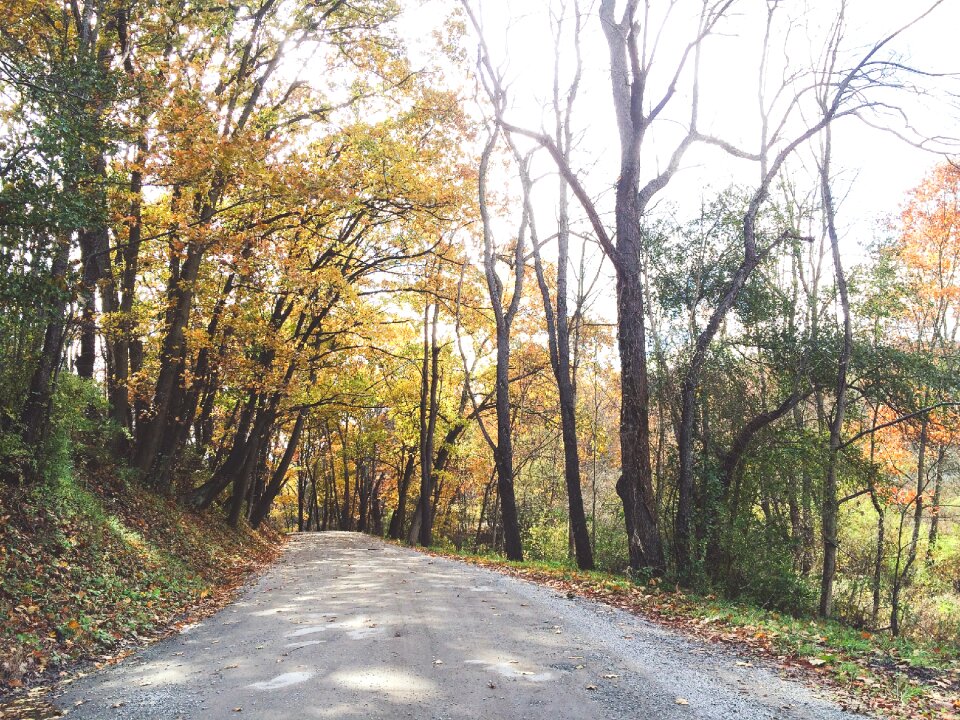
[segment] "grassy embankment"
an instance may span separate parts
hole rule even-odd
[[[125,483],[108,471],[105,478],[86,472],[82,482],[69,473],[34,487],[0,486],[0,695],[60,678],[72,662],[107,662],[180,624],[209,613],[228,600],[234,590],[254,570],[275,557],[283,538],[271,531],[231,530],[216,513],[192,514],[171,499],[161,498],[134,483]]]

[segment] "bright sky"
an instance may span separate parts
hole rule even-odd
[[[907,192],[941,158],[851,118],[835,124],[834,140],[838,195],[844,198],[840,222],[845,229],[845,253],[851,264],[862,258],[864,246],[874,238],[877,220],[895,213]],[[700,128],[750,151],[758,144],[757,80],[766,0],[735,0],[734,12],[703,50]],[[481,13],[490,50],[508,83],[512,106],[507,116],[514,122],[536,129],[551,127],[552,120],[544,115],[552,92],[554,51],[549,12],[559,13],[563,0],[472,0]],[[585,14],[582,44],[584,67],[576,114],[580,138],[574,162],[589,190],[596,195],[611,195],[619,149],[610,96],[608,56],[597,13],[599,0],[579,0]],[[836,0],[781,0],[770,63],[772,69],[809,67],[820,55],[827,32],[841,4]],[[889,45],[898,61],[933,73],[960,71],[960,58],[953,50],[960,21],[960,0],[945,0],[927,17]],[[716,149],[699,147],[687,153],[680,173],[662,196],[682,210],[699,207],[701,198],[735,181],[753,185],[759,172],[755,164],[732,160]],[[902,108],[908,123],[895,111],[876,119],[906,133],[960,137],[960,112],[956,104],[958,85],[950,96],[946,79],[916,78],[932,90],[928,98],[905,92],[874,97]],[[866,48],[929,8],[932,2],[895,0],[849,0],[844,58],[849,62],[862,56]],[[684,98],[677,98],[675,115],[668,115],[645,145],[644,165],[648,177],[665,164],[688,112]],[[695,24],[698,0],[680,1],[665,34],[657,56],[669,70]],[[421,42],[430,42],[424,29],[443,15],[456,0],[427,0],[422,7],[408,11],[407,34]],[[791,167],[802,176],[804,163],[813,168],[811,151],[799,154]],[[548,193],[542,193],[538,205],[548,221],[554,203]],[[563,56],[568,72],[572,55],[568,38]],[[661,92],[666,78],[654,75],[652,85]],[[551,172],[550,160],[544,158],[537,172]],[[771,97],[781,76],[776,73],[767,91]],[[795,115],[791,127],[798,129],[803,117]],[[664,0],[652,0],[653,8],[666,7]],[[476,44],[468,39],[471,55]]]
[[[547,12],[559,12],[560,0],[473,0],[481,10],[487,29],[487,39],[510,84],[515,118],[533,126],[539,125],[543,105],[549,100],[553,67],[553,44]],[[755,89],[761,26],[756,11],[764,12],[765,0],[740,0],[733,5],[738,11],[723,28],[724,36],[713,40],[704,53],[702,126],[725,126],[721,132],[729,138],[729,127],[750,127],[756,119]],[[896,205],[905,193],[938,158],[917,150],[886,134],[868,130],[855,121],[838,126],[836,142],[840,166],[858,175],[857,214],[876,214]],[[583,132],[583,160],[617,153],[610,110],[607,57],[594,0],[579,0],[589,14],[585,19],[583,50],[585,67],[578,112]],[[960,25],[960,1],[945,0],[930,15],[892,44],[903,61],[925,70],[939,72],[960,71],[960,59],[955,52],[956,30]],[[914,0],[849,0],[847,42],[850,57],[922,12],[930,4]],[[816,47],[808,54],[818,54],[824,24],[832,20],[840,3],[835,0],[792,0],[783,2],[782,16],[793,16],[788,40],[779,39],[780,44],[802,53],[812,37]],[[960,135],[960,113],[951,113],[943,96],[930,100],[907,97],[899,98],[912,122],[925,132]],[[455,0],[429,0],[423,7],[409,11],[410,28],[420,39],[430,40],[423,31],[425,18],[438,18],[445,7],[456,6]],[[674,36],[684,33],[683,16],[679,15],[669,28]],[[685,166],[693,169],[709,157],[690,158]],[[677,51],[664,41],[665,56]],[[709,174],[719,177],[714,161]],[[668,154],[671,146],[664,144],[660,154]],[[805,59],[794,57],[793,63],[800,65]],[[655,7],[666,3],[653,1]]]

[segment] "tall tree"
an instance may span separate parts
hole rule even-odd
[[[498,273],[492,222],[487,195],[487,182],[490,160],[500,133],[498,128],[493,128],[481,155],[478,178],[478,189],[483,241],[483,267],[494,316],[496,333],[496,365],[495,402],[497,425],[495,456],[498,491],[504,526],[506,555],[510,560],[523,560],[523,555],[514,485],[514,465],[510,392],[510,363],[511,329],[521,302],[525,267],[525,241],[530,219],[525,207],[513,249],[512,267],[514,278],[512,294],[507,302],[504,296],[504,285]],[[494,103],[502,102],[502,97],[494,96]]]

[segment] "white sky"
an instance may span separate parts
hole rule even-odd
[[[874,238],[877,220],[896,213],[906,194],[941,157],[918,149],[887,133],[874,130],[851,118],[835,124],[834,139],[838,194],[844,197],[841,216],[849,265],[862,258],[863,248]],[[735,13],[705,48],[702,67],[700,128],[750,150],[756,149],[757,102],[756,85],[765,0],[737,0]],[[536,129],[553,126],[549,117],[544,121],[544,108],[551,98],[554,55],[548,12],[560,7],[560,0],[473,0],[481,10],[488,44],[508,83],[512,106],[507,116],[516,123]],[[580,0],[583,9],[592,8],[584,23],[583,48],[584,68],[576,114],[581,137],[573,164],[582,171],[583,182],[594,195],[612,197],[619,149],[610,97],[608,55],[596,11],[599,0]],[[956,52],[956,32],[960,25],[960,0],[946,0],[928,17],[890,45],[901,62],[932,72],[960,71],[960,56]],[[838,0],[781,0],[779,15],[784,21],[773,44],[772,65],[782,62],[786,53],[792,66],[807,66],[819,55],[826,27],[833,21],[840,4]],[[729,160],[720,150],[698,147],[686,154],[683,169],[661,197],[682,209],[699,207],[700,200],[734,181],[751,184],[759,173],[753,164]],[[907,0],[848,0],[846,58],[857,58],[868,47],[929,7],[930,3]],[[895,97],[909,119],[923,134],[960,137],[960,113],[945,89],[946,81],[930,81],[926,84],[939,86],[929,98],[905,94]],[[647,177],[666,162],[673,147],[673,133],[687,117],[686,104],[679,98],[677,114],[656,128],[644,152]],[[459,4],[454,0],[429,0],[408,10],[403,32],[415,43],[430,43],[426,29]],[[669,26],[658,57],[675,57],[692,25],[677,13]],[[538,208],[546,224],[552,215],[554,181],[548,180],[549,192],[542,195]],[[696,11],[697,2],[680,1],[680,12]],[[808,152],[797,157],[793,167],[802,174],[801,160],[813,157]],[[544,158],[536,172],[551,172],[550,159]],[[472,36],[466,42],[472,57],[476,50]],[[663,78],[654,77],[652,84],[663,88]],[[543,236],[552,232],[548,224],[540,230]],[[664,7],[664,0],[653,0],[652,6]]]

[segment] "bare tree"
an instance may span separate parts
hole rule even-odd
[[[561,432],[564,455],[564,474],[568,500],[568,514],[574,551],[579,569],[593,569],[594,562],[583,504],[576,412],[575,368],[571,366],[570,319],[568,309],[569,244],[571,235],[568,186],[562,175],[559,180],[559,196],[557,212],[557,251],[555,308],[546,276],[531,198],[533,187],[528,164],[524,163],[515,147],[514,152],[520,171],[524,199],[529,217],[535,271],[543,303],[551,365],[557,384],[561,418]],[[579,2],[575,0],[573,10],[573,40],[576,60],[574,73],[561,104],[560,85],[561,39],[567,8],[563,4],[555,22],[555,49],[553,90],[554,136],[558,148],[568,162],[573,144],[572,115],[582,73],[581,42],[582,17]]]
[[[833,149],[832,123],[839,117],[853,115],[864,119],[870,110],[887,111],[891,107],[888,102],[873,99],[870,90],[905,90],[904,82],[900,76],[917,72],[897,61],[884,59],[881,54],[893,41],[936,9],[943,1],[937,0],[924,11],[870,46],[849,69],[840,68],[840,51],[845,29],[845,2],[841,7],[826,47],[816,85],[817,99],[821,117],[818,127],[823,139],[818,166],[825,229],[830,244],[843,328],[843,338],[839,354],[835,391],[834,411],[830,421],[829,455],[821,511],[823,554],[819,611],[822,617],[830,617],[833,610],[833,586],[837,568],[838,542],[838,514],[841,501],[838,497],[837,472],[840,451],[854,440],[843,441],[841,437],[847,404],[848,372],[853,349],[852,320],[846,278],[842,266],[836,220],[836,205],[832,190],[831,164]]]
[[[842,429],[846,410],[847,374],[853,346],[852,325],[847,285],[840,255],[834,201],[830,184],[830,158],[832,142],[831,127],[825,129],[823,156],[820,164],[821,190],[827,232],[830,242],[838,295],[841,307],[843,326],[843,338],[838,362],[835,392],[835,405],[830,424],[829,455],[823,497],[822,510],[823,566],[821,577],[821,591],[819,611],[824,618],[832,615],[833,593],[833,581],[835,576],[838,546],[837,527],[838,504],[837,499],[837,469]]]
[[[732,0],[701,3],[691,39],[673,62],[665,88],[657,92],[652,82],[654,67],[662,75],[661,61],[657,63],[659,40],[667,25],[673,21],[673,3],[660,19],[660,27],[656,29],[651,4],[630,0],[618,17],[616,0],[602,0],[599,13],[609,52],[612,95],[620,142],[619,176],[616,183],[615,230],[611,233],[601,218],[600,211],[571,166],[567,155],[548,134],[520,127],[499,114],[500,125],[509,132],[529,137],[548,150],[560,173],[585,211],[595,236],[616,270],[618,339],[621,367],[621,402],[620,421],[621,475],[616,487],[624,507],[631,568],[664,572],[665,561],[650,462],[649,392],[646,361],[645,301],[641,260],[643,244],[642,220],[655,198],[678,172],[684,154],[701,136],[696,126],[699,103],[697,60],[701,46],[732,5]],[[641,150],[655,122],[663,118],[666,108],[679,102],[678,87],[689,70],[692,75],[688,127],[670,155],[667,165],[642,183]],[[497,88],[499,80],[486,47],[478,20],[465,0],[464,4],[480,37],[481,59],[488,81]]]
[[[497,473],[497,485],[504,529],[505,552],[510,560],[522,560],[523,556],[514,486],[511,403],[509,393],[509,374],[511,330],[522,296],[525,256],[525,239],[529,225],[529,215],[525,205],[515,243],[512,264],[514,279],[512,296],[506,301],[504,295],[504,285],[498,273],[492,225],[487,196],[487,183],[490,159],[500,135],[499,128],[494,127],[482,153],[479,170],[479,204],[482,223],[484,272],[495,320],[496,334],[496,366],[495,399],[497,434],[494,454]],[[499,103],[502,97],[493,96],[494,102]]]

